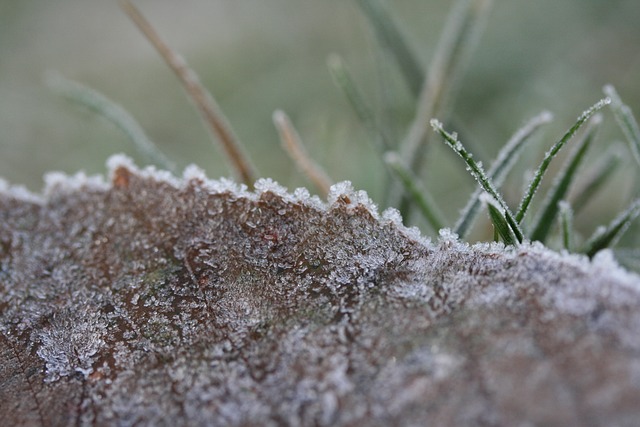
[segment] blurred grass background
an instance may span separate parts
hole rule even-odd
[[[183,55],[218,100],[261,173],[291,187],[309,185],[283,153],[270,117],[275,109],[284,109],[291,117],[312,156],[325,167],[334,180],[351,180],[356,188],[366,189],[377,202],[382,198],[385,171],[366,134],[327,71],[326,58],[333,51],[342,55],[376,112],[391,111],[384,124],[399,141],[413,116],[413,103],[394,65],[379,49],[372,32],[355,1],[260,0],[140,0],[135,2],[171,47]],[[45,171],[104,173],[104,162],[111,153],[124,152],[143,164],[126,137],[110,123],[52,93],[43,82],[44,73],[51,70],[96,89],[126,108],[180,168],[195,162],[212,177],[229,176],[223,155],[211,142],[200,119],[170,70],[119,8],[116,1],[89,2],[78,0],[0,0],[0,176],[38,191]],[[640,3],[636,0],[538,0],[496,0],[484,33],[460,89],[449,129],[456,130],[467,147],[487,165],[499,148],[524,121],[546,108],[556,116],[539,143],[524,153],[521,166],[505,188],[506,198],[514,204],[520,198],[524,170],[535,168],[545,150],[570,127],[581,112],[602,97],[602,85],[611,82],[638,117],[640,105]],[[428,64],[452,1],[389,0],[389,6],[424,65]],[[425,181],[452,223],[474,185],[458,158],[441,144],[431,147]],[[577,227],[606,222],[637,193],[637,166],[629,155],[613,184],[591,204],[588,219],[577,217]],[[608,144],[622,137],[609,112],[605,111],[605,126],[590,157],[594,158]]]

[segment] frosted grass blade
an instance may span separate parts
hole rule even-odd
[[[454,93],[468,64],[470,57],[481,34],[492,3],[492,0],[458,0],[454,5],[446,23],[424,81],[416,109],[415,116],[407,135],[402,144],[401,155],[414,172],[419,172],[423,161],[425,148],[428,144],[429,134],[429,120],[434,117],[447,117],[447,110],[454,97]]]
[[[572,251],[573,243],[573,211],[569,203],[565,201],[560,201],[558,205],[559,205],[559,223],[562,235],[562,239],[564,248],[568,251]]]
[[[530,237],[531,241],[539,241],[544,243],[555,219],[558,211],[558,203],[564,198],[580,167],[602,121],[602,115],[595,115],[589,122],[585,131],[559,173],[546,196],[541,208],[532,225]]]
[[[81,105],[101,116],[116,126],[131,140],[134,146],[142,156],[146,158],[149,162],[169,171],[176,173],[177,171],[175,164],[167,158],[150,138],[146,134],[144,130],[131,114],[121,106],[94,89],[76,82],[67,79],[57,74],[51,74],[46,77],[47,84],[50,88],[65,98]]]
[[[501,186],[525,145],[531,138],[535,131],[545,124],[551,121],[552,117],[551,113],[545,111],[530,120],[512,136],[508,142],[499,152],[487,174],[497,188]],[[467,235],[476,217],[480,207],[480,203],[479,198],[483,191],[483,189],[479,187],[471,196],[463,210],[454,228],[454,232],[463,238]]]
[[[480,197],[481,201],[486,205],[490,218],[494,226],[494,229],[498,236],[501,237],[505,244],[510,245],[514,245],[518,242],[514,234],[505,217],[504,212],[497,201],[490,196],[485,191]]]
[[[603,90],[605,94],[611,99],[611,108],[618,123],[627,139],[631,150],[637,162],[640,164],[640,128],[630,108],[623,103],[616,90],[612,85],[606,85]]]
[[[361,93],[358,89],[349,71],[340,56],[336,54],[332,54],[328,58],[327,62],[330,73],[335,83],[344,93],[352,108],[363,125],[371,135],[379,152],[383,153],[392,148],[389,139],[384,131],[377,124],[373,111],[368,105]]]
[[[606,227],[599,227],[585,245],[584,251],[589,257],[593,257],[597,252],[613,245],[626,230],[634,219],[640,214],[640,199],[637,199],[627,208]]]
[[[397,110],[399,101],[398,90],[395,84],[395,79],[396,73],[394,69],[395,65],[389,57],[391,54],[385,49],[378,49],[373,52],[375,67],[375,83],[377,88],[378,96],[375,108],[378,128],[387,142],[393,141],[393,144],[387,144],[395,150],[398,144],[400,131],[399,127]]]
[[[529,185],[526,193],[521,202],[515,218],[518,224],[520,224],[527,212],[531,202],[535,194],[541,183],[541,181],[551,162],[564,145],[568,142],[588,119],[599,110],[611,102],[609,97],[601,100],[580,115],[575,123],[565,134],[545,155],[542,161]]]
[[[443,216],[437,207],[437,203],[433,199],[429,192],[424,187],[419,180],[402,161],[399,155],[395,152],[388,152],[384,157],[385,162],[400,180],[406,191],[412,198],[418,208],[434,231],[438,231],[444,227],[444,223]]]
[[[356,0],[364,14],[370,22],[379,41],[393,56],[398,65],[400,71],[412,94],[417,98],[420,92],[423,83],[424,75],[424,71],[422,65],[410,47],[404,35],[381,0]]]
[[[602,159],[598,162],[594,168],[594,172],[590,176],[577,192],[574,198],[573,204],[575,212],[581,212],[587,204],[604,184],[609,180],[622,161],[623,156],[622,151],[619,146],[613,146],[607,151]]]
[[[466,150],[455,134],[450,134],[445,131],[439,121],[434,119],[430,121],[433,129],[442,136],[446,143],[464,160],[467,165],[467,169],[480,185],[498,204],[502,210],[503,214],[517,241],[521,243],[524,239],[524,235],[518,224],[504,201],[489,178],[483,170],[481,166],[474,161],[471,154]]]

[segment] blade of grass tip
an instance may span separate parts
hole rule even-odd
[[[208,128],[217,138],[228,157],[230,162],[238,176],[248,187],[252,188],[256,175],[254,168],[244,152],[242,145],[233,131],[219,106],[211,94],[203,87],[194,71],[190,69],[181,57],[165,44],[153,27],[133,4],[128,0],[119,0],[121,7],[154,47],[182,83],[189,97],[196,106],[204,120]]]
[[[397,63],[401,73],[412,94],[417,98],[420,92],[423,83],[424,75],[423,67],[415,54],[414,54],[402,32],[381,0],[357,0],[358,4],[373,28],[377,38],[383,46],[387,47]]]
[[[441,123],[437,119],[432,119],[431,124],[434,130],[443,137],[444,141],[463,159],[467,166],[467,169],[483,189],[486,192],[495,200],[504,212],[505,219],[511,228],[518,242],[522,242],[524,238],[524,234],[503,199],[498,192],[494,185],[484,171],[481,166],[474,161],[471,155],[457,138],[457,135],[447,133],[443,128]]]
[[[487,174],[497,188],[501,186],[525,145],[531,138],[535,131],[545,124],[552,120],[552,115],[549,111],[544,111],[531,119],[512,136],[499,152]],[[476,217],[480,207],[479,197],[484,190],[479,186],[469,199],[460,216],[454,228],[454,232],[461,238],[465,237],[469,231]]]
[[[616,90],[612,85],[607,85],[603,88],[604,94],[611,99],[611,108],[618,124],[621,128],[626,137],[636,161],[640,164],[640,128],[630,108],[623,103]]]
[[[480,199],[486,206],[491,220],[494,226],[494,233],[501,237],[504,243],[508,245],[515,245],[517,241],[515,236],[505,217],[504,212],[497,201],[487,193],[485,192],[481,194]]]
[[[415,116],[407,135],[402,144],[401,153],[404,160],[410,165],[412,170],[416,172],[420,171],[423,160],[425,148],[428,144],[429,134],[429,121],[433,116],[446,117],[447,106],[453,99],[453,92],[465,69],[481,33],[492,4],[492,0],[458,0],[453,7],[446,23],[424,81],[417,104]]]
[[[411,197],[433,230],[437,232],[444,227],[444,218],[437,206],[431,195],[418,179],[404,163],[397,152],[387,152],[384,158],[385,162],[400,180],[406,191]]]
[[[573,201],[574,210],[579,213],[583,211],[585,206],[604,185],[618,168],[623,158],[622,150],[620,146],[611,146],[605,153],[604,157],[598,162],[594,168],[594,172],[587,179],[580,189],[577,191]]]
[[[273,121],[275,126],[278,131],[283,147],[299,170],[319,189],[325,199],[329,193],[332,182],[328,175],[309,155],[303,145],[299,134],[294,127],[286,113],[280,110],[276,110],[273,114]]]
[[[545,198],[538,214],[534,220],[531,230],[530,239],[533,241],[539,241],[544,243],[554,221],[558,211],[558,204],[565,196],[578,171],[593,140],[597,131],[602,123],[602,116],[598,114],[591,118],[582,136],[569,156],[560,172],[558,174]]]
[[[515,218],[518,224],[521,223],[540,184],[542,179],[552,160],[560,150],[575,134],[590,117],[610,102],[609,97],[601,100],[580,115],[575,123],[565,134],[545,155],[540,165],[534,175],[521,202]]]
[[[368,105],[360,91],[358,89],[348,69],[339,55],[335,54],[331,54],[328,58],[327,63],[330,73],[335,84],[342,90],[351,106],[358,118],[365,128],[371,135],[377,149],[381,154],[392,148],[389,139],[383,129],[378,126],[373,111]]]
[[[640,214],[640,199],[637,199],[632,202],[628,208],[626,209],[607,226],[598,228],[585,244],[584,253],[591,257],[592,257],[599,251],[615,244],[616,242],[626,230],[634,219]]]
[[[51,89],[70,101],[77,103],[96,113],[113,124],[123,132],[133,143],[138,152],[150,162],[175,174],[177,170],[175,164],[169,160],[146,134],[134,117],[121,106],[97,91],[84,85],[67,79],[57,74],[47,74],[46,83]]]
[[[562,239],[564,248],[571,253],[573,245],[572,239],[573,227],[573,211],[570,204],[565,201],[561,201],[558,203],[559,207],[559,223],[562,235]]]

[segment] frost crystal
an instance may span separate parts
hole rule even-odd
[[[70,375],[76,372],[81,373],[86,378],[92,371],[92,359],[104,344],[102,337],[106,325],[98,320],[95,312],[65,313],[55,313],[49,325],[36,333],[35,341],[41,343],[37,353],[44,361],[46,365],[46,381],[51,382],[57,380],[61,377]]]
[[[228,180],[209,181],[199,169],[190,166],[181,180],[150,168],[140,170],[122,156],[109,160],[110,184],[96,177],[49,175],[44,196],[27,195],[3,183],[0,187],[0,412],[6,425],[353,425],[633,425],[640,417],[640,278],[620,268],[606,250],[590,261],[585,257],[554,253],[538,243],[524,243],[513,249],[500,244],[467,245],[446,229],[435,244],[402,225],[398,211],[388,209],[381,216],[367,195],[342,182],[333,186],[327,204],[300,188],[291,194],[271,180],[259,180],[253,192]]]

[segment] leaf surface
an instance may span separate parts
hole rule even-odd
[[[36,196],[8,188],[0,189],[0,411],[7,425],[215,424],[220,425],[476,425],[482,423],[556,425],[629,425],[640,418],[640,385],[635,380],[640,360],[640,279],[616,265],[606,250],[591,262],[585,257],[559,255],[535,243],[507,249],[499,244],[468,246],[445,232],[436,244],[403,227],[393,210],[379,215],[366,196],[343,183],[333,186],[327,205],[299,190],[291,194],[267,179],[259,181],[251,193],[228,181],[210,181],[192,168],[180,179],[149,170],[139,170],[123,159],[111,162],[110,183],[91,178],[51,176],[42,195]]]

